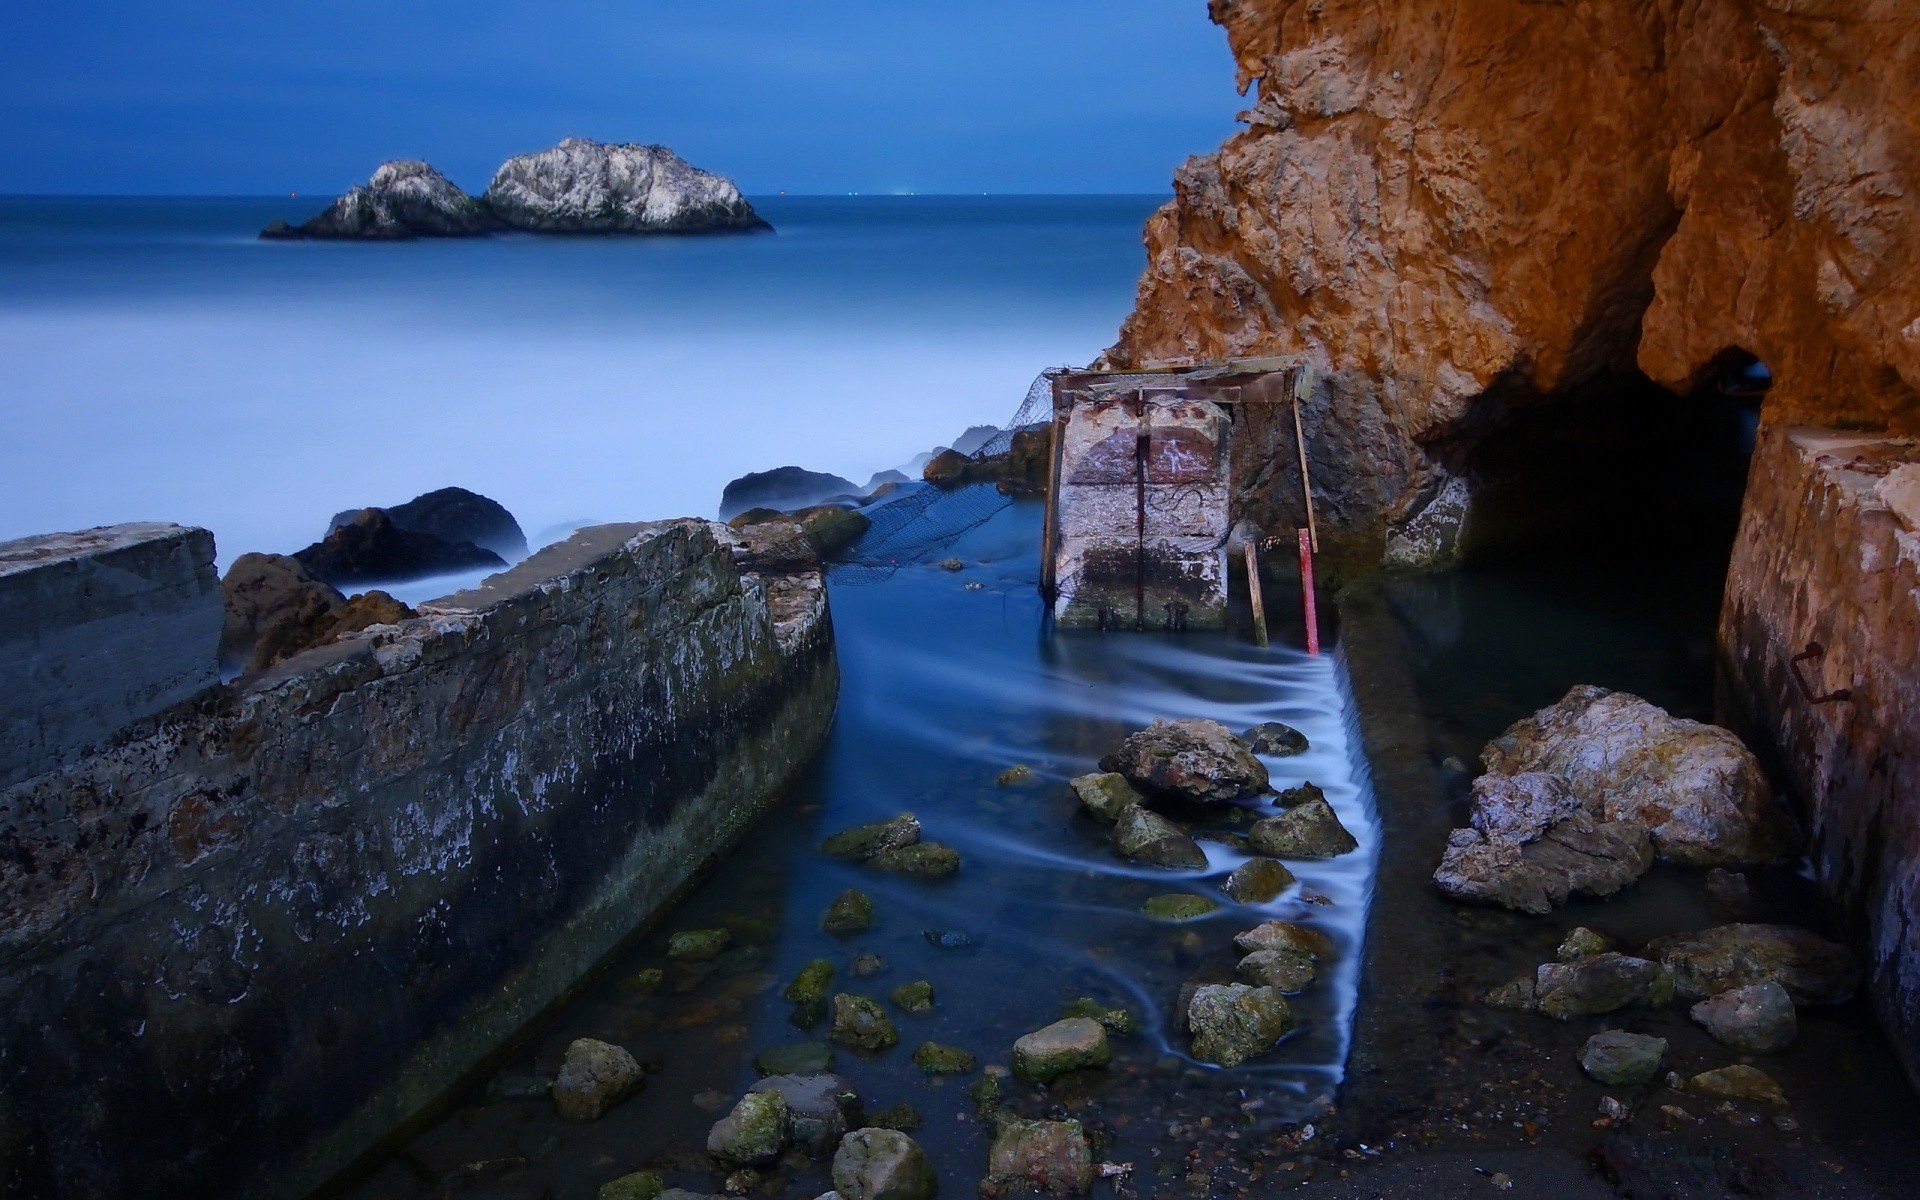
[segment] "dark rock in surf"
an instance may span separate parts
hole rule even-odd
[[[1337,857],[1357,849],[1357,841],[1341,822],[1329,803],[1321,798],[1298,806],[1279,815],[1256,822],[1248,832],[1249,840],[1260,853],[1278,858],[1319,859]]]
[[[1535,975],[1534,1002],[1538,1012],[1561,1020],[1610,1012],[1635,1004],[1657,1006],[1669,1003],[1674,993],[1673,980],[1658,962],[1608,952],[1565,963],[1542,964]]]
[[[791,515],[800,524],[803,534],[822,558],[831,558],[857,541],[871,525],[871,519],[852,509],[830,506],[817,506],[797,511]]]
[[[1798,1006],[1822,1006],[1842,1003],[1852,996],[1862,979],[1861,964],[1848,949],[1801,928],[1764,924],[1735,924],[1654,939],[1644,950],[1648,957],[1658,959],[1672,976],[1677,995],[1692,1001],[1769,980],[1778,982]]]
[[[861,825],[831,836],[819,845],[821,853],[840,859],[863,862],[884,851],[901,849],[917,844],[921,838],[921,825],[912,813],[904,813],[888,820]]]
[[[855,484],[839,476],[806,470],[797,466],[782,466],[770,470],[750,473],[728,483],[724,489],[719,508],[719,519],[727,521],[750,509],[763,508],[788,513],[818,505],[834,497],[860,491]]]
[[[1201,870],[1208,864],[1205,853],[1195,841],[1169,820],[1136,804],[1124,809],[1117,818],[1111,834],[1116,852],[1126,859],[1168,869]]]
[[[1297,755],[1309,749],[1309,743],[1305,735],[1288,725],[1278,722],[1265,722],[1243,732],[1240,737],[1254,753],[1275,757],[1287,757]]]
[[[752,208],[729,179],[692,166],[665,146],[603,143],[570,136],[549,150],[509,158],[497,171],[482,198],[493,216],[511,229],[565,233],[670,233],[756,231],[772,228]]]
[[[777,1094],[785,1104],[785,1139],[816,1156],[832,1151],[846,1133],[860,1124],[862,1108],[860,1097],[851,1083],[843,1077],[825,1072],[769,1076],[752,1085],[748,1094]]]
[[[424,161],[394,160],[380,164],[366,185],[353,187],[319,215],[295,227],[276,220],[260,233],[262,239],[407,240],[416,238],[477,236],[493,232],[503,227],[483,202],[469,195]]]
[[[500,568],[506,565],[500,555],[467,542],[449,542],[436,536],[399,529],[382,509],[364,509],[353,515],[349,521],[332,529],[323,540],[293,555],[315,577],[333,586],[380,581],[398,582],[483,568]]]
[[[1197,802],[1224,802],[1254,797],[1265,792],[1270,782],[1265,766],[1220,722],[1197,718],[1158,720],[1130,735],[1100,762],[1101,770],[1120,773],[1137,788],[1150,795],[1169,796]]]
[[[942,489],[977,483],[993,483],[999,491],[1011,495],[1033,495],[1044,491],[1049,467],[1050,436],[1046,427],[1015,430],[1008,451],[976,458],[954,449],[944,449],[929,459],[922,469],[922,479]]]
[[[451,543],[465,542],[489,550],[510,561],[525,557],[529,548],[524,534],[513,515],[497,501],[462,487],[446,487],[420,495],[403,504],[381,508],[396,527],[404,531],[430,535]],[[351,522],[360,510],[349,510],[336,514],[329,523],[329,531]]]

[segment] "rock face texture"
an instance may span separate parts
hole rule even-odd
[[[741,574],[713,525],[683,521],[587,528],[477,588],[421,605],[421,615],[305,652],[226,687],[213,674],[221,615],[205,531],[146,532],[179,555],[164,576],[182,589],[183,635],[150,652],[182,657],[197,637],[202,672],[172,677],[216,686],[0,788],[0,1134],[7,1148],[7,1187],[23,1196],[301,1197],[445,1090],[669,900],[706,860],[728,847],[807,762],[830,723],[838,676],[821,578]]]
[[[1305,353],[1321,365],[1326,381],[1304,413],[1326,551],[1367,564],[1445,559],[1492,481],[1479,453],[1492,433],[1530,415],[1549,421],[1595,389],[1630,375],[1688,393],[1742,351],[1771,368],[1767,422],[1844,421],[1920,433],[1920,238],[1913,236],[1920,193],[1908,182],[1920,147],[1920,12],[1899,0],[1804,4],[1772,0],[1639,0],[1545,4],[1518,0],[1211,0],[1253,100],[1243,132],[1178,171],[1174,199],[1151,220],[1138,303],[1107,359],[1114,366],[1176,364],[1231,355]],[[1289,414],[1251,420],[1236,436],[1271,445],[1255,475],[1236,482],[1248,515],[1269,529],[1303,525]]]
[[[335,201],[327,210],[297,227],[276,221],[260,235],[269,239],[323,239],[404,240],[422,237],[474,236],[495,231],[502,226],[485,204],[460,189],[429,164],[415,160],[394,160],[379,165],[366,185],[356,186]]]
[[[635,233],[752,230],[769,228],[728,179],[693,167],[664,146],[601,143],[571,136],[552,149],[507,159],[489,185],[483,198],[494,215],[511,228],[551,232]]]

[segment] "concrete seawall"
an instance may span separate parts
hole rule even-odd
[[[812,756],[830,723],[839,677],[820,575],[744,575],[705,521],[590,528],[472,590],[420,606],[420,618],[368,630],[183,702],[0,792],[0,1153],[7,1196],[292,1197],[310,1191],[440,1095],[664,906],[707,861],[730,845]]]
[[[1920,440],[1806,429],[1771,429],[1766,432],[1755,455],[1722,611],[1719,634],[1728,716],[1786,777],[1810,829],[1810,853],[1816,872],[1870,966],[1869,991],[1915,1086],[1920,1086],[1920,692],[1913,681],[1920,658]]]

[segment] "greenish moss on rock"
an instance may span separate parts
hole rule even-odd
[[[1089,997],[1081,997],[1070,1003],[1062,1013],[1062,1018],[1083,1018],[1095,1020],[1112,1034],[1124,1036],[1137,1033],[1141,1026],[1139,1018],[1130,1010],[1124,1007],[1108,1007]]]
[[[1615,1029],[1594,1035],[1585,1042],[1578,1055],[1583,1071],[1599,1082],[1613,1086],[1632,1086],[1647,1082],[1658,1072],[1668,1046],[1666,1039]]]
[[[1237,984],[1206,984],[1196,988],[1187,1008],[1187,1024],[1192,1036],[1194,1057],[1229,1068],[1270,1052],[1294,1026],[1292,1010],[1278,989]]]
[[[1556,949],[1556,959],[1561,962],[1570,962],[1604,953],[1614,948],[1612,939],[1595,930],[1582,926],[1569,931]]]
[[[937,842],[925,841],[910,846],[878,852],[867,860],[867,865],[881,870],[924,878],[945,878],[954,875],[960,869],[961,861],[959,853],[952,848]]]
[[[821,923],[822,931],[843,936],[867,931],[872,925],[874,910],[871,898],[865,893],[855,888],[847,888],[834,899],[823,916]]]
[[[1290,726],[1279,722],[1264,722],[1243,732],[1239,737],[1253,753],[1273,757],[1289,757],[1303,753],[1310,748],[1308,740],[1304,734]]]
[[[1297,882],[1292,872],[1280,862],[1267,857],[1254,857],[1238,866],[1222,884],[1222,891],[1237,902],[1244,904],[1264,903],[1273,899]]]
[[[832,857],[853,861],[865,861],[882,852],[911,846],[920,840],[922,827],[913,813],[904,813],[888,820],[854,827],[828,838],[819,847],[821,852]]]
[[[632,1055],[623,1048],[596,1039],[582,1038],[570,1043],[565,1053],[562,1066],[551,1087],[551,1093],[557,1113],[565,1120],[580,1122],[592,1121],[640,1089],[644,1081],[644,1072]]]
[[[982,1078],[969,1085],[967,1094],[977,1116],[984,1120],[1000,1110],[1008,1072],[1006,1067],[995,1064],[985,1067]]]
[[[638,1171],[620,1177],[601,1185],[597,1192],[597,1200],[656,1200],[665,1190],[664,1182],[657,1173],[649,1171]]]
[[[1168,921],[1186,921],[1200,918],[1218,910],[1220,906],[1207,898],[1189,893],[1173,893],[1153,896],[1143,903],[1141,911],[1150,918]]]
[[[1082,806],[1097,819],[1110,822],[1116,820],[1128,806],[1144,803],[1144,797],[1118,772],[1104,772],[1083,775],[1072,779],[1069,785]]]
[[[822,958],[816,958],[806,963],[782,993],[788,1001],[799,1004],[824,1002],[829,994],[835,971],[832,961]]]
[[[1315,798],[1277,815],[1256,822],[1249,831],[1249,840],[1261,854],[1282,858],[1305,859],[1323,859],[1341,856],[1358,848],[1357,841],[1341,822],[1330,804],[1323,798]]]
[[[839,992],[832,999],[832,1023],[830,1038],[835,1042],[862,1050],[877,1051],[888,1049],[898,1043],[897,1031],[879,1004],[869,997]]]
[[[1787,1106],[1787,1098],[1777,1082],[1770,1075],[1750,1065],[1737,1064],[1697,1074],[1687,1081],[1687,1089],[1701,1095],[1724,1099],[1749,1101],[1783,1108]]]
[[[997,786],[1003,787],[1024,785],[1032,782],[1035,776],[1031,767],[1025,764],[1015,764],[1000,772],[996,777],[995,782]]]
[[[909,1134],[923,1125],[923,1116],[916,1107],[908,1103],[899,1103],[871,1114],[867,1119],[867,1127],[893,1130]]]
[[[635,999],[642,999],[658,991],[664,982],[665,974],[662,968],[650,967],[641,970],[623,979],[619,985],[619,989],[625,996]]]
[[[1206,855],[1197,843],[1170,820],[1137,804],[1125,808],[1116,819],[1111,835],[1115,850],[1121,857],[1161,868],[1183,870],[1201,870],[1207,866]]]
[[[993,1197],[1006,1192],[1035,1190],[1055,1195],[1083,1195],[1090,1190],[1094,1172],[1091,1147],[1079,1120],[1056,1121],[1004,1119],[999,1124],[989,1155],[987,1175],[979,1189],[982,1196]]]
[[[766,1048],[756,1055],[752,1063],[761,1076],[806,1075],[829,1071],[835,1062],[832,1047],[825,1043],[812,1041]]]
[[[789,1134],[788,1111],[784,1096],[777,1091],[748,1092],[739,1100],[730,1112],[712,1127],[707,1142],[708,1151],[723,1162],[739,1166],[763,1165],[777,1160],[786,1143]]]
[[[870,1127],[854,1131],[844,1139],[834,1157],[831,1180],[841,1200],[932,1200],[938,1183],[930,1161],[914,1140],[899,1131]]]
[[[759,1080],[749,1092],[779,1094],[786,1107],[788,1140],[814,1156],[831,1151],[845,1133],[861,1124],[861,1101],[850,1081],[830,1073],[778,1075]]]
[[[677,932],[670,936],[667,951],[668,958],[676,960],[702,961],[714,958],[726,949],[731,940],[731,932],[724,928],[712,928]]]
[[[889,1000],[899,1009],[913,1015],[923,1015],[933,1010],[935,1001],[933,984],[926,980],[917,980],[894,988],[889,993]]]
[[[1240,980],[1257,987],[1271,987],[1289,995],[1300,992],[1314,981],[1317,972],[1314,959],[1311,955],[1292,949],[1258,950],[1247,955],[1236,965],[1235,972]]]
[[[971,1071],[977,1062],[975,1055],[963,1049],[930,1041],[922,1043],[914,1052],[912,1061],[926,1076],[959,1075]]]
[[[1044,1083],[1063,1073],[1078,1069],[1104,1067],[1113,1060],[1106,1029],[1096,1020],[1074,1017],[1062,1019],[1018,1039],[1013,1046],[1013,1071],[1027,1082]]]

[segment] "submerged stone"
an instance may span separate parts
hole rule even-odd
[[[1607,952],[1613,948],[1612,938],[1587,927],[1577,927],[1567,933],[1556,950],[1556,959],[1561,962],[1570,962]]]
[[[1235,946],[1244,954],[1264,950],[1288,950],[1306,954],[1321,960],[1332,959],[1334,952],[1334,945],[1331,938],[1321,931],[1293,922],[1275,920],[1266,922],[1237,934],[1234,939]]]
[[[914,1052],[912,1061],[926,1076],[954,1075],[964,1074],[972,1070],[976,1062],[976,1056],[963,1049],[930,1041],[922,1043]]]
[[[960,854],[952,848],[936,842],[927,841],[904,847],[878,852],[867,860],[867,865],[882,870],[925,878],[944,878],[955,874],[961,865]]]
[[[885,1050],[898,1043],[898,1034],[879,1004],[866,996],[838,993],[832,999],[832,1024],[830,1036],[834,1042],[869,1051]]]
[[[1083,775],[1072,779],[1069,785],[1083,807],[1096,818],[1106,821],[1114,821],[1128,806],[1143,803],[1144,798],[1123,776],[1115,771]]]
[[[1284,993],[1291,994],[1303,991],[1316,978],[1316,966],[1312,956],[1296,950],[1272,949],[1256,951],[1246,956],[1236,965],[1235,973],[1243,981],[1258,987],[1272,987]]]
[[[831,961],[823,958],[816,958],[805,964],[783,992],[784,997],[795,1004],[824,1003],[830,991],[835,970]]]
[[[971,937],[963,931],[953,930],[923,930],[923,937],[932,945],[939,949],[948,950],[969,949],[973,944]]]
[[[898,986],[889,992],[889,1000],[899,1009],[913,1015],[923,1015],[933,1010],[935,999],[934,988],[930,981],[920,980]]]
[[[819,847],[821,852],[832,857],[855,861],[865,861],[884,851],[900,849],[917,843],[921,836],[921,825],[912,813],[904,813],[886,821],[871,823],[846,830],[825,840]]]
[[[1530,973],[1515,978],[1488,991],[1481,996],[1481,1003],[1497,1009],[1531,1012],[1538,1010],[1537,975]]]
[[[1630,1086],[1647,1082],[1657,1073],[1668,1046],[1665,1039],[1615,1029],[1594,1035],[1585,1042],[1579,1054],[1579,1060],[1584,1071],[1598,1082],[1612,1086]]]
[[[671,935],[668,942],[667,955],[670,959],[696,961],[702,961],[714,958],[726,949],[731,940],[731,932],[724,928],[713,928],[677,932]]]
[[[1688,1014],[1720,1043],[1751,1053],[1771,1053],[1787,1047],[1797,1035],[1797,1014],[1791,997],[1778,981],[1770,979],[1757,984],[1725,991],[1694,1004]]]
[[[977,1116],[983,1120],[1000,1110],[1005,1081],[1010,1073],[1005,1066],[990,1065],[984,1070],[982,1078],[970,1085],[967,1093]]]
[[[785,1103],[787,1139],[814,1155],[831,1151],[848,1130],[860,1124],[862,1102],[850,1081],[836,1075],[822,1072],[767,1077],[754,1084],[749,1093],[775,1094]]]
[[[983,1196],[996,1196],[1004,1192],[1034,1190],[1056,1195],[1081,1195],[1089,1192],[1094,1175],[1091,1148],[1079,1120],[1052,1121],[1007,1119],[1000,1122],[989,1153],[987,1174],[979,1189]]]
[[[1770,1076],[1757,1068],[1742,1063],[1697,1074],[1687,1081],[1687,1089],[1699,1094],[1718,1098],[1749,1101],[1781,1107],[1787,1107],[1787,1098],[1777,1082]]]
[[[1263,854],[1281,858],[1320,859],[1336,857],[1358,849],[1357,841],[1341,822],[1329,803],[1324,798],[1307,801],[1279,815],[1258,821],[1249,831],[1250,842]]]
[[[1029,765],[1023,764],[1016,764],[1005,769],[996,776],[995,782],[997,786],[1017,786],[1029,783],[1034,779],[1034,773]]]
[[[843,1140],[832,1162],[832,1181],[842,1200],[931,1200],[936,1191],[936,1177],[928,1158],[913,1139],[898,1131],[870,1127],[854,1131]]]
[[[1065,1072],[1080,1069],[1106,1066],[1112,1059],[1106,1030],[1099,1022],[1086,1018],[1066,1018],[1023,1036],[1013,1044],[1013,1071],[1021,1078],[1030,1082],[1044,1083]]]
[[[1079,1017],[1095,1020],[1111,1033],[1118,1035],[1130,1035],[1139,1031],[1140,1022],[1137,1016],[1127,1008],[1121,1007],[1108,1008],[1092,998],[1082,997],[1070,1003],[1062,1013],[1063,1018]]]
[[[784,1148],[789,1131],[787,1105],[779,1091],[750,1092],[739,1100],[729,1113],[711,1128],[707,1142],[708,1151],[723,1162],[735,1165],[754,1165],[770,1163],[777,1159]]]
[[[1255,857],[1242,864],[1233,871],[1222,885],[1222,890],[1237,902],[1245,904],[1255,904],[1270,901],[1297,882],[1292,872],[1277,860],[1264,857]]]
[[[632,1055],[623,1048],[596,1039],[582,1038],[570,1043],[565,1053],[562,1066],[551,1087],[551,1093],[557,1113],[565,1120],[582,1122],[594,1120],[638,1090],[644,1082],[644,1072]]]
[[[1100,760],[1102,770],[1122,773],[1132,785],[1151,795],[1167,795],[1200,802],[1224,802],[1254,797],[1266,791],[1269,780],[1265,766],[1225,726],[1216,721],[1190,718],[1177,720],[1155,720],[1147,729],[1130,734],[1113,753]]]
[[[601,1185],[596,1194],[596,1200],[657,1200],[665,1190],[664,1182],[657,1173],[650,1171],[638,1171],[620,1177]]]
[[[1157,920],[1182,921],[1197,919],[1218,910],[1220,906],[1207,898],[1187,893],[1174,893],[1151,897],[1143,903],[1141,911],[1147,916]]]
[[[1119,813],[1112,831],[1113,843],[1117,853],[1130,860],[1168,869],[1199,870],[1207,866],[1206,855],[1196,842],[1171,821],[1139,805],[1131,805]]]
[[[767,1048],[757,1055],[752,1063],[759,1074],[766,1076],[818,1074],[830,1070],[835,1059],[831,1046],[822,1042],[804,1042]]]
[[[1667,1003],[1673,996],[1672,980],[1658,963],[1613,952],[1607,952],[1570,962],[1545,964],[1537,970],[1535,992],[1537,1011],[1561,1019],[1612,1012],[1633,1004],[1656,1005]]]
[[[867,1127],[894,1130],[905,1133],[910,1133],[920,1128],[923,1123],[922,1115],[916,1107],[911,1104],[903,1102],[878,1111],[870,1115],[867,1120]]]
[[[823,916],[821,926],[823,931],[837,935],[847,935],[863,932],[871,927],[873,915],[873,903],[868,895],[856,888],[848,888],[836,897]]]
[[[1314,801],[1324,801],[1326,797],[1322,789],[1310,781],[1305,782],[1279,792],[1274,797],[1275,806],[1284,810],[1289,810]]]
[[[1240,734],[1240,738],[1254,753],[1274,757],[1287,757],[1297,755],[1309,749],[1309,742],[1304,734],[1290,726],[1275,720],[1256,725]]]
[[[1230,1068],[1271,1051],[1294,1026],[1292,1010],[1278,989],[1236,984],[1205,984],[1195,988],[1186,1009],[1187,1025],[1193,1037],[1192,1050],[1196,1058]]]
[[[1763,924],[1735,924],[1654,939],[1644,952],[1660,961],[1673,976],[1676,994],[1692,1001],[1769,980],[1779,982],[1796,1005],[1813,1006],[1840,1004],[1852,996],[1863,975],[1858,960],[1844,947],[1798,927]]]

